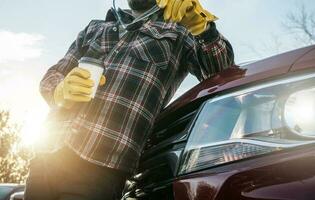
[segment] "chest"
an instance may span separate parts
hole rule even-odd
[[[107,24],[90,37],[86,43],[84,44],[85,56],[92,56],[99,59],[106,60],[114,60],[114,58],[122,59],[127,56],[132,56],[146,62],[151,62],[160,65],[170,60],[171,57],[180,53],[178,34],[174,31],[169,30],[162,27],[155,27],[147,24],[141,28],[130,31],[122,31],[117,24],[111,23],[113,24]]]
[[[85,56],[91,56],[102,60],[104,64],[105,73],[110,74],[112,76],[126,76],[122,73],[129,73],[138,74],[139,77],[149,77],[153,76],[161,81],[165,81],[175,74],[178,69],[178,61],[181,56],[181,47],[178,35],[176,32],[161,28],[148,25],[133,31],[129,31],[120,35],[119,27],[115,24],[111,24],[106,26],[91,38],[85,46],[86,50]]]

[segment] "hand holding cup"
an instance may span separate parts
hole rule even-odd
[[[74,103],[79,102],[90,102],[95,96],[97,89],[99,85],[101,86],[105,84],[106,80],[105,76],[101,74],[103,74],[104,68],[100,64],[92,63],[93,59],[84,59],[79,62],[79,66],[73,69],[60,84],[56,87],[54,95],[55,103],[61,107],[70,108],[72,107]]]

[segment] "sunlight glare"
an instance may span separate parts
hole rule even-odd
[[[29,146],[33,145],[38,142],[39,137],[41,132],[41,126],[43,125],[45,117],[47,113],[47,108],[43,107],[36,107],[38,108],[33,108],[32,111],[31,111],[25,115],[25,118],[21,132],[22,142],[23,145]]]

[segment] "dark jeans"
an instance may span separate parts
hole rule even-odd
[[[126,173],[116,170],[108,168],[97,166],[86,161],[80,158],[67,148],[63,148],[57,152],[49,154],[42,154],[38,155],[31,161],[29,177],[28,176],[24,200],[113,200],[120,199],[121,195],[127,175]]]

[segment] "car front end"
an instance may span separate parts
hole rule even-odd
[[[140,163],[139,173],[128,182],[125,197],[138,199],[201,200],[223,200],[230,199],[259,200],[276,199],[297,200],[314,199],[315,171],[315,45],[283,54],[244,66],[231,68],[208,80],[198,85],[166,108],[157,121],[154,132],[148,141]]]

